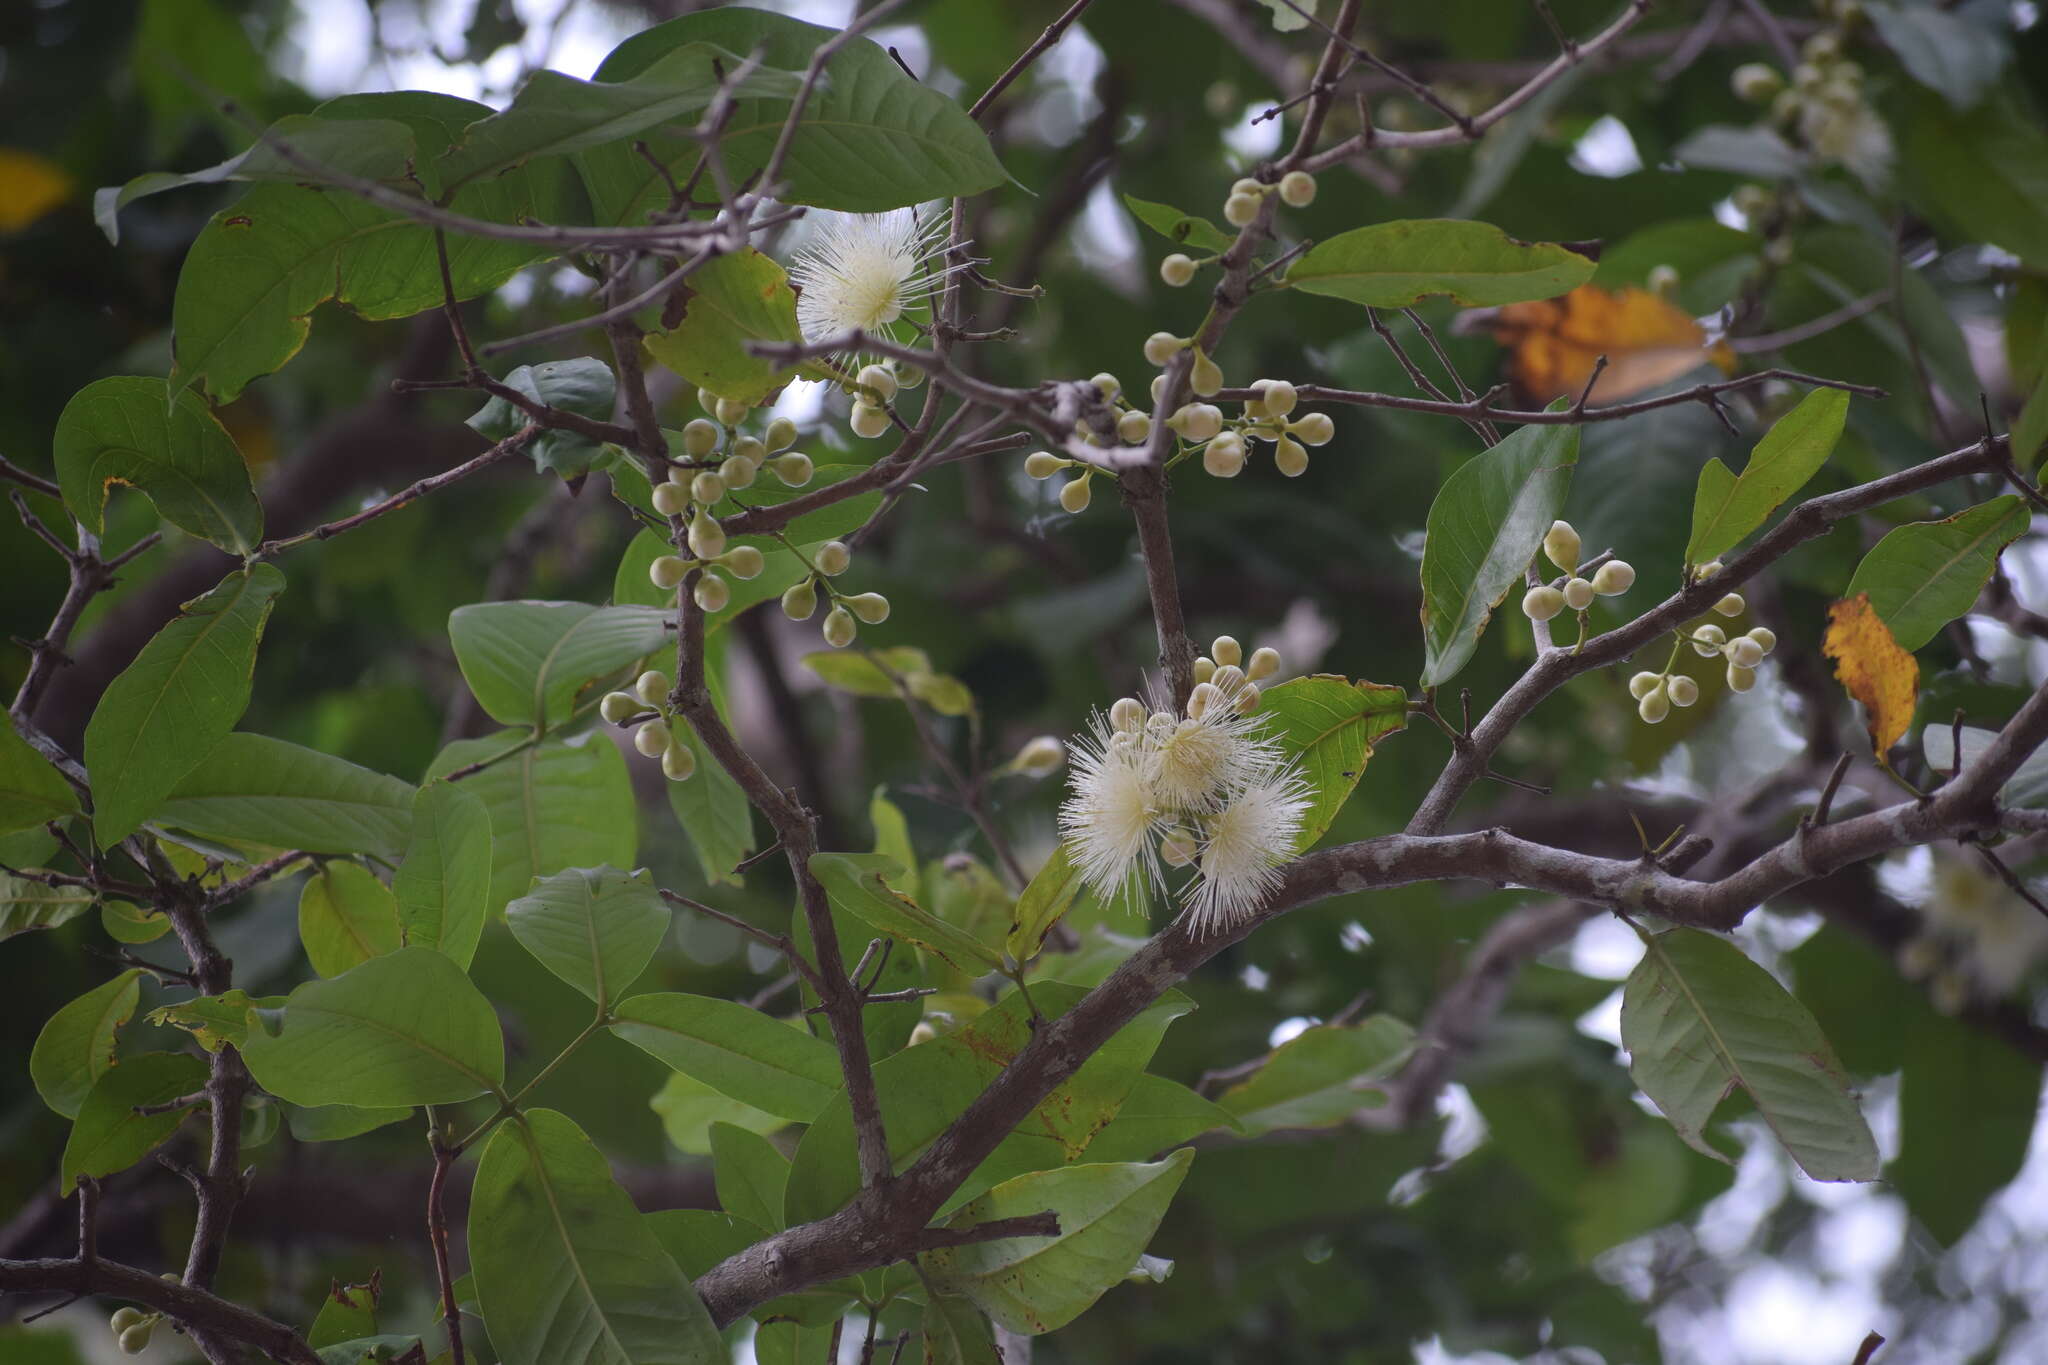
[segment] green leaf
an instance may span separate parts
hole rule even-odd
[[[408,947],[373,958],[333,979],[302,984],[289,995],[280,1020],[261,1015],[263,1027],[251,1029],[242,1055],[258,1083],[281,1099],[309,1107],[339,1104],[379,1108],[458,1102],[501,1087],[504,1074],[503,1039],[495,1010],[452,960],[430,948]]]
[[[1339,298],[1372,307],[1403,308],[1429,296],[1446,295],[1461,306],[1482,307],[1556,297],[1590,280],[1595,263],[1558,245],[1519,243],[1488,223],[1442,219],[1391,221],[1349,231],[1319,242],[1287,270],[1285,284],[1305,292]]]
[[[2044,447],[2048,447],[2048,368],[2043,368],[2010,431],[2010,452],[2016,464],[2024,470],[2033,470]]]
[[[317,853],[349,854],[366,853],[389,859],[399,857],[409,835],[414,789],[407,783],[319,751],[258,734],[232,732],[183,777],[157,812],[158,820],[204,837]]]
[[[1090,1143],[1086,1153],[1097,1162],[1144,1161],[1211,1131],[1223,1128],[1237,1133],[1241,1126],[1233,1114],[1178,1082],[1150,1073],[1139,1074],[1112,1120]]]
[[[140,999],[140,969],[129,969],[59,1008],[43,1025],[29,1053],[28,1068],[34,1087],[50,1109],[66,1117],[77,1117],[80,1105],[97,1080],[112,1067],[119,1028],[131,1018]]]
[[[391,891],[370,870],[349,861],[338,860],[326,863],[303,886],[298,907],[299,934],[313,968],[321,977],[335,977],[369,960],[397,950],[401,945],[397,903]]]
[[[659,1117],[668,1140],[683,1153],[699,1156],[710,1156],[709,1129],[714,1123],[725,1122],[765,1135],[786,1126],[788,1120],[727,1097],[689,1074],[673,1071],[649,1101],[649,1106]]]
[[[1060,842],[1016,901],[1011,924],[1004,940],[1004,950],[1017,963],[1027,963],[1038,954],[1046,936],[1056,924],[1086,897],[1092,898],[1080,871],[1073,863],[1065,843]]]
[[[1273,1051],[1250,1078],[1219,1096],[1220,1107],[1235,1115],[1247,1137],[1284,1129],[1324,1127],[1343,1122],[1359,1110],[1384,1104],[1384,1094],[1371,1083],[1387,1076],[1409,1056],[1415,1040],[1411,1027],[1387,1015],[1375,1015],[1352,1026],[1324,1025],[1309,1027]]]
[[[90,889],[78,887],[54,887],[0,872],[0,941],[30,931],[56,928],[79,916],[92,906],[97,898]]]
[[[136,377],[112,377],[90,384],[73,396],[60,416],[52,447],[55,468],[67,508],[91,533],[100,534],[109,490],[116,483],[134,487],[150,499],[164,519],[233,553],[248,554],[262,538],[263,514],[242,456],[232,437],[196,395],[170,392],[161,380]]]
[[[102,1177],[128,1168],[170,1136],[183,1123],[188,1107],[155,1114],[137,1114],[136,1109],[164,1104],[201,1091],[207,1082],[208,1067],[197,1059],[180,1053],[152,1052],[129,1056],[100,1075],[80,1105],[61,1159],[59,1189],[68,1193],[80,1177]]]
[[[1591,283],[1610,292],[1629,286],[1648,287],[1652,271],[1667,265],[1679,272],[1678,304],[1695,317],[1710,314],[1736,297],[1745,281],[1760,268],[1762,243],[1758,237],[1706,217],[1674,220],[1645,228],[1604,249]]]
[[[829,1043],[734,1001],[680,993],[657,993],[635,996],[617,1005],[611,1030],[672,1068],[742,1103],[786,1119],[808,1123],[843,1087],[835,1051]]]
[[[192,1034],[196,1042],[208,1052],[218,1052],[223,1045],[232,1045],[239,1049],[244,1045],[249,1027],[248,1014],[251,1009],[280,1009],[287,1002],[284,996],[252,997],[239,988],[217,995],[192,997],[153,1009],[148,1016],[149,1023],[157,1026],[182,1028]]]
[[[1940,521],[1914,523],[1892,529],[1862,560],[1842,596],[1849,598],[1868,592],[1872,606],[1903,649],[1914,652],[1933,639],[1943,626],[1967,613],[1988,581],[2003,548],[2029,529],[2030,513],[2019,495],[2004,495]]]
[[[1974,1225],[1986,1199],[2017,1176],[2025,1160],[2041,1097],[2042,1067],[2000,1039],[1931,1011],[1905,1032],[1905,1059],[1900,1084],[1900,1153],[1887,1172],[1891,1182],[1938,1241],[1951,1246]]]
[[[923,895],[914,844],[909,832],[908,822],[901,809],[887,797],[885,788],[877,787],[869,800],[868,815],[874,834],[874,852],[895,862],[900,870],[889,879],[892,889],[915,900]]]
[[[780,202],[867,213],[979,193],[1006,179],[984,132],[954,101],[911,76],[868,37],[845,41],[824,67],[825,79],[811,94],[790,144],[775,196]],[[839,32],[756,9],[728,7],[678,18],[638,33],[614,50],[594,73],[597,81],[628,81],[652,67],[663,55],[690,43],[707,43],[735,53],[757,53],[764,67],[782,71],[803,71],[818,46]],[[577,154],[598,222],[627,223],[668,202],[669,188],[645,161],[620,142]],[[718,144],[729,174],[737,182],[765,167],[791,110],[788,99],[737,100]],[[687,174],[701,149],[697,141],[681,135],[649,135],[650,148],[676,175]]]
[[[1719,459],[1710,459],[1702,469],[1695,494],[1691,536],[1685,552],[1686,563],[1698,565],[1712,561],[1741,542],[1766,521],[1772,512],[1811,478],[1827,460],[1842,434],[1849,402],[1847,391],[1823,388],[1812,391],[1772,426],[1754,449],[1740,477],[1733,474]]]
[[[1958,113],[1932,94],[1908,92],[1903,115],[1892,122],[1898,131],[1901,176],[1910,204],[1957,243],[1989,242],[2017,255],[2035,270],[2048,270],[2048,139],[2037,119],[2022,111],[2011,95],[1997,95],[1967,113]]]
[[[518,601],[477,603],[456,608],[449,617],[449,635],[463,676],[486,713],[503,724],[551,726],[563,723],[597,683],[630,668],[668,645],[663,612],[647,607],[597,607],[577,602]]]
[[[680,720],[671,727],[673,737],[692,751],[696,767],[689,780],[665,783],[670,807],[685,832],[707,883],[741,886],[743,879],[734,869],[754,851],[753,808],[741,786],[707,750],[688,722]]]
[[[122,901],[103,901],[100,906],[102,928],[118,942],[134,945],[151,942],[163,936],[171,927],[168,917],[160,911],[147,909]]]
[[[572,1120],[553,1110],[537,1109],[508,1121],[493,1135],[477,1168],[468,1227],[474,1289],[492,1344],[507,1365],[555,1365],[572,1360],[589,1365],[725,1365],[728,1355],[701,1300],[612,1175],[604,1156]]]
[[[1325,834],[1354,789],[1380,738],[1405,728],[1407,695],[1403,688],[1361,681],[1354,683],[1340,675],[1320,674],[1291,680],[1262,692],[1258,714],[1266,718],[1266,733],[1278,741],[1284,756],[1297,761],[1314,794],[1295,851],[1305,851]]]
[[[137,829],[230,732],[248,703],[257,646],[275,598],[285,587],[285,578],[274,566],[260,564],[230,573],[208,594],[183,605],[179,616],[163,627],[103,693],[85,732],[84,757],[93,784],[95,834],[102,847],[110,847]]]
[[[590,356],[516,367],[501,382],[533,401],[597,420],[610,421],[614,407],[617,381],[609,365]],[[537,469],[571,479],[592,469],[605,447],[580,433],[552,427],[539,433],[526,448]],[[512,436],[532,422],[531,416],[501,396],[492,396],[465,424],[495,443]]]
[[[989,1324],[983,1314],[969,1301],[954,1296],[936,1295],[925,1305],[921,1330],[926,1365],[1003,1365],[990,1334]]]
[[[403,942],[438,949],[466,970],[474,955],[490,906],[492,847],[490,813],[482,800],[466,786],[437,780],[420,787],[412,802],[410,839],[393,881]]]
[[[714,1177],[720,1205],[729,1213],[753,1223],[768,1231],[781,1231],[784,1197],[790,1170],[790,1160],[764,1136],[734,1125],[721,1122],[712,1124],[709,1135],[714,1164]]]
[[[359,1338],[376,1336],[378,1291],[375,1283],[343,1285],[337,1281],[330,1288],[312,1325],[307,1332],[307,1344],[317,1351]]]
[[[412,1112],[410,1107],[372,1108],[344,1105],[306,1107],[287,1104],[285,1108],[289,1126],[295,1138],[302,1142],[342,1141],[408,1118]]]
[[[1672,158],[1683,166],[1769,180],[1796,178],[1809,168],[1809,157],[1795,148],[1774,129],[1767,126],[1736,127],[1710,124],[1687,135],[1672,152]]]
[[[18,734],[12,717],[0,713],[0,835],[39,828],[45,824],[80,812],[75,790],[47,759]]]
[[[1194,1151],[1183,1148],[1159,1163],[1088,1165],[1026,1174],[1004,1182],[955,1213],[946,1226],[958,1228],[1050,1210],[1059,1217],[1058,1237],[1005,1239],[924,1253],[918,1260],[937,1288],[969,1298],[1003,1328],[1028,1335],[1048,1332],[1068,1324],[1131,1272],[1187,1173]]]
[[[685,310],[674,326],[646,335],[645,346],[656,361],[696,386],[726,398],[755,404],[799,375],[820,380],[831,377],[831,369],[815,361],[784,370],[750,353],[746,342],[801,342],[796,312],[796,299],[783,266],[751,247],[710,260],[692,274],[682,295]]]
[[[417,1334],[385,1333],[372,1336],[354,1338],[318,1349],[316,1354],[322,1365],[407,1365],[424,1357],[421,1339]]]
[[[902,941],[927,949],[958,969],[998,970],[1002,965],[1000,956],[972,935],[930,914],[916,903],[892,890],[886,879],[903,876],[904,868],[893,860],[878,854],[821,853],[812,855],[808,865],[836,907],[855,916],[874,929]]]
[[[1702,931],[1682,928],[1645,936],[1646,953],[1625,983],[1620,1030],[1634,1080],[1668,1118],[1681,1139],[1703,1154],[1727,1161],[1704,1137],[1704,1129],[1722,1099],[1736,1086],[1746,1092],[1789,1154],[1811,1178],[1819,1181],[1872,1180],[1880,1167],[1875,1142],[1831,1048],[1810,1013],[1767,972],[1727,941]]]
[[[1523,579],[1523,573],[1562,508],[1579,451],[1579,429],[1575,426],[1523,425],[1493,447],[1469,459],[1444,481],[1428,513],[1421,573],[1426,660],[1422,680],[1425,687],[1443,686],[1467,664],[1494,609]]]
[[[830,687],[862,697],[901,700],[902,692],[889,674],[896,674],[913,699],[941,715],[955,717],[971,714],[975,705],[972,693],[958,678],[933,672],[927,655],[921,649],[906,646],[877,649],[815,651],[803,656],[801,662]]]
[[[2037,750],[2026,758],[1997,794],[2001,805],[2020,807],[2037,807],[2048,803],[2048,750]],[[1930,767],[1939,772],[1950,773],[1958,769],[1955,755],[1957,731],[1951,722],[1924,725],[1922,732],[1923,752]],[[1963,765],[1974,764],[1997,739],[1997,731],[1964,725],[1960,730]]]
[[[921,882],[922,890],[937,917],[957,927],[993,952],[1001,950],[1014,916],[1015,899],[1001,878],[984,862],[970,854],[957,852],[927,863]],[[909,857],[907,845],[899,851]]]
[[[610,867],[572,869],[538,880],[529,893],[506,906],[506,920],[515,938],[547,969],[606,1010],[645,969],[668,931],[671,915],[647,871],[629,873]]]
[[[1909,0],[1896,4],[1873,0],[1864,9],[1877,35],[1918,82],[1941,93],[1953,108],[1961,112],[1975,106],[1998,79],[2012,52],[2002,24],[1994,27],[1962,11]]]
[[[1144,200],[1125,193],[1122,200],[1132,214],[1147,227],[1179,246],[1188,247],[1199,253],[1218,253],[1228,250],[1234,243],[1234,235],[1224,231],[1205,218],[1184,213],[1170,205]]]
[[[576,866],[632,866],[637,858],[638,812],[624,759],[608,736],[587,733],[574,742],[553,739],[523,748],[519,732],[500,732],[498,736],[454,742],[442,751],[427,775],[429,781],[475,762],[489,763],[456,784],[485,804],[492,837],[492,870],[488,905],[494,912],[527,890],[533,879]]]

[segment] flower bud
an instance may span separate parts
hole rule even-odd
[[[1214,396],[1224,385],[1224,375],[1219,366],[1203,352],[1197,349],[1190,376],[1190,384],[1193,392],[1203,398]]]
[[[1058,456],[1046,451],[1036,451],[1028,455],[1024,464],[1024,469],[1028,476],[1036,480],[1043,480],[1051,477],[1068,463]]]
[[[1759,645],[1751,638],[1745,636],[1734,639],[1726,646],[1725,653],[1730,663],[1743,668],[1754,669],[1762,662],[1763,652]]]
[[[1714,603],[1712,609],[1715,613],[1725,617],[1733,617],[1741,615],[1745,609],[1746,603],[1739,593],[1730,592]]]
[[[808,455],[798,452],[792,452],[771,458],[767,463],[781,482],[790,487],[802,487],[810,482],[814,474],[814,463]]]
[[[1171,287],[1182,287],[1191,282],[1196,272],[1196,263],[1184,253],[1171,253],[1161,261],[1159,271],[1163,282]]]
[[[1679,272],[1675,267],[1667,264],[1659,264],[1649,271],[1646,278],[1646,285],[1650,291],[1668,300],[1675,298],[1681,279]]]
[[[1142,410],[1133,409],[1122,414],[1117,423],[1117,432],[1120,439],[1128,445],[1141,445],[1149,438],[1151,427],[1151,416]]]
[[[1223,209],[1225,220],[1233,226],[1244,227],[1253,222],[1259,213],[1260,200],[1253,195],[1242,193],[1233,193],[1227,197]]]
[[[1726,640],[1725,633],[1719,626],[1709,623],[1695,627],[1691,633],[1693,647],[1696,653],[1702,657],[1712,657],[1720,653]]]
[[[661,754],[661,764],[664,777],[671,781],[686,781],[694,772],[696,765],[695,753],[689,745],[673,740]]]
[[[1726,671],[1726,682],[1731,691],[1745,694],[1755,686],[1756,674],[1754,669],[1730,663]]]
[[[1669,714],[1671,702],[1667,689],[1660,684],[1641,698],[1638,705],[1638,715],[1646,724],[1660,724]]]
[[[607,723],[618,724],[624,722],[644,709],[637,697],[631,693],[620,691],[606,693],[600,703],[600,715]]]
[[[1191,441],[1207,441],[1217,436],[1222,430],[1223,416],[1221,410],[1212,404],[1197,402],[1184,405],[1169,420],[1169,424],[1184,438]]]
[[[682,442],[685,453],[691,457],[700,459],[708,455],[717,447],[720,437],[719,429],[715,424],[702,418],[696,418],[687,423],[682,430]]]
[[[807,620],[814,614],[817,602],[815,581],[807,577],[787,590],[781,596],[781,605],[785,616],[792,620]]]
[[[1769,655],[1775,647],[1777,637],[1774,632],[1765,627],[1759,626],[1747,632],[1748,638],[1756,643],[1764,655]]]
[[[857,636],[857,625],[851,613],[842,606],[834,606],[827,615],[823,627],[823,639],[834,648],[843,648],[851,644]]]
[[[754,483],[758,472],[756,465],[748,459],[736,455],[723,460],[717,472],[724,487],[733,490],[745,489]]]
[[[1775,68],[1763,63],[1746,63],[1736,68],[1731,77],[1731,87],[1735,95],[1745,102],[1759,105],[1769,102],[1784,88],[1784,78]]]
[[[1553,619],[1565,609],[1565,596],[1557,589],[1546,585],[1531,588],[1526,592],[1521,604],[1523,613],[1533,621],[1547,621]]]
[[[1114,375],[1105,371],[1091,376],[1090,382],[1096,387],[1106,402],[1114,402],[1122,392],[1121,381]]]
[[[798,429],[796,423],[788,417],[776,417],[770,423],[765,434],[766,447],[771,451],[782,451],[792,446],[798,438]]]
[[[1042,735],[1033,738],[1022,747],[1011,761],[1010,767],[1015,771],[1035,779],[1041,779],[1057,771],[1065,762],[1065,749],[1060,740],[1051,735]]]
[[[149,1347],[155,1324],[154,1319],[147,1319],[121,1331],[117,1338],[118,1347],[124,1354],[139,1355]]]
[[[814,557],[814,564],[818,571],[828,576],[835,576],[845,571],[850,564],[852,550],[843,541],[833,540],[820,546]]]
[[[1091,500],[1090,475],[1087,471],[1063,485],[1058,496],[1062,508],[1071,514],[1078,514],[1087,508]]]
[[[1238,691],[1235,701],[1236,710],[1243,715],[1251,715],[1257,711],[1262,701],[1262,694],[1260,688],[1253,684],[1247,683]]]
[[[891,367],[894,371],[902,389],[911,390],[918,388],[925,382],[927,375],[921,367],[902,361],[890,361]]]
[[[1266,379],[1258,381],[1252,386],[1260,393],[1259,401],[1266,414],[1276,418],[1284,418],[1293,411],[1298,402],[1298,395],[1294,385],[1290,381]]]
[[[1542,541],[1544,553],[1557,568],[1568,574],[1573,574],[1577,569],[1582,546],[1579,535],[1568,522],[1557,519]]]
[[[1582,611],[1589,607],[1595,596],[1595,591],[1592,583],[1586,579],[1574,576],[1567,581],[1561,591],[1567,607],[1575,611]]]
[[[864,367],[858,372],[855,382],[862,399],[874,404],[886,404],[896,396],[899,386],[897,377],[892,370],[883,365],[871,364]]]
[[[1144,344],[1143,355],[1148,363],[1161,368],[1165,367],[1186,344],[1185,340],[1161,330],[1151,335]]]
[[[1668,696],[1673,704],[1681,708],[1693,706],[1698,699],[1699,693],[1698,685],[1691,677],[1684,675],[1673,675],[1667,685]]]
[[[878,625],[885,621],[890,613],[890,603],[884,595],[872,591],[844,598],[846,606],[863,622],[870,625]]]
[[[755,578],[762,572],[765,563],[763,553],[752,545],[743,545],[729,549],[717,562],[736,578],[744,580]]]
[[[850,425],[854,434],[865,439],[873,439],[882,435],[889,429],[890,421],[887,412],[881,408],[870,405],[864,402],[856,401],[851,408]]]
[[[1662,679],[1662,675],[1645,671],[1639,671],[1630,678],[1628,686],[1632,698],[1639,700],[1655,688]]]
[[[1618,559],[1608,561],[1596,570],[1591,581],[1594,592],[1602,596],[1615,596],[1626,592],[1633,584],[1636,578],[1636,572],[1630,563]]]
[[[1204,448],[1203,462],[1204,470],[1216,478],[1234,478],[1244,467],[1246,455],[1243,440],[1234,433],[1225,432],[1210,440]]]
[[[730,587],[726,580],[715,573],[706,572],[698,579],[693,591],[693,598],[700,609],[707,613],[715,613],[723,609],[730,601]]]
[[[691,481],[689,487],[691,499],[700,504],[708,506],[716,503],[725,495],[726,485],[719,474],[709,469],[697,473]]]
[[[719,398],[716,402],[714,414],[719,422],[729,428],[738,426],[744,420],[751,409],[751,405],[737,399]]]
[[[1256,179],[1249,177],[1241,177],[1234,181],[1229,191],[1232,194],[1242,194],[1257,198],[1268,192],[1268,187]]]
[[[697,558],[707,560],[715,558],[723,553],[726,547],[726,536],[717,519],[707,514],[700,514],[691,521],[686,538],[689,549]]]
[[[124,1306],[113,1313],[109,1321],[109,1326],[117,1335],[143,1321],[147,1315],[132,1306]]]
[[[659,758],[671,743],[672,733],[666,721],[657,719],[646,722],[634,731],[634,746],[639,753],[650,758]]]
[[[1317,183],[1313,176],[1306,172],[1297,170],[1286,174],[1279,182],[1279,191],[1282,201],[1291,207],[1300,208],[1312,203],[1316,195]]]
[[[1285,477],[1298,477],[1306,472],[1309,462],[1307,450],[1298,442],[1289,437],[1281,436],[1274,457],[1276,469]]]
[[[1281,659],[1277,651],[1270,647],[1260,647],[1253,652],[1245,667],[1247,678],[1254,683],[1274,675],[1281,669]]]
[[[1319,447],[1328,443],[1334,437],[1334,421],[1327,413],[1311,412],[1289,425],[1288,430],[1308,446]]]
[[[1112,726],[1118,732],[1133,733],[1143,725],[1146,715],[1145,707],[1134,698],[1124,697],[1113,704],[1109,711],[1109,719]]]
[[[1246,684],[1247,678],[1242,668],[1235,664],[1227,664],[1219,662],[1209,681],[1226,697],[1234,698]]]
[[[653,560],[649,567],[649,577],[654,586],[665,591],[677,587],[689,573],[689,562],[675,555],[663,555]]]
[[[1184,830],[1175,829],[1163,838],[1160,847],[1160,858],[1169,866],[1178,868],[1192,865],[1199,855],[1200,847],[1194,836]]]
[[[757,468],[766,460],[767,449],[761,441],[751,436],[738,436],[732,443],[730,452],[732,456],[746,461]]]
[[[1242,662],[1242,649],[1240,643],[1234,638],[1227,635],[1215,637],[1210,649],[1210,656],[1220,665],[1236,665]]]
[[[1192,676],[1196,682],[1208,682],[1213,676],[1217,667],[1215,661],[1203,655],[1195,660],[1192,669]]]
[[[1705,580],[1719,574],[1723,568],[1721,560],[1715,559],[1695,567],[1694,572],[1695,581]]]
[[[1203,681],[1195,685],[1190,694],[1186,709],[1187,717],[1200,721],[1214,708],[1224,704],[1224,694],[1212,681]]]
[[[686,509],[690,501],[689,493],[682,487],[672,482],[662,482],[653,487],[651,498],[655,511],[666,518],[679,515]]]
[[[657,670],[644,671],[636,680],[632,691],[639,700],[649,706],[658,706],[665,702],[671,690],[671,680],[664,672]]]

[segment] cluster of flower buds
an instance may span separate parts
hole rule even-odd
[[[1543,555],[1564,575],[1560,583],[1538,585],[1527,590],[1522,601],[1522,612],[1533,621],[1549,621],[1567,609],[1584,614],[1597,596],[1619,596],[1633,586],[1637,573],[1628,562],[1613,558],[1600,565],[1589,578],[1580,575],[1582,546],[1580,536],[1567,521],[1556,520],[1542,542]]]
[[[884,435],[892,424],[890,405],[900,390],[915,388],[924,382],[925,375],[918,367],[892,362],[864,364],[846,390],[852,397],[849,424],[855,435],[864,439],[873,439]]]
[[[1836,5],[1835,23],[1810,34],[1804,42],[1789,82],[1778,69],[1760,62],[1738,66],[1730,78],[1735,95],[1749,103],[1768,106],[1770,121],[1822,158],[1841,163],[1867,182],[1882,176],[1893,155],[1889,130],[1866,99],[1863,67],[1843,54],[1845,43],[1863,19],[1860,3]]]
[[[1243,177],[1232,184],[1223,206],[1223,217],[1233,226],[1244,227],[1256,220],[1265,196],[1276,193],[1283,203],[1295,208],[1307,207],[1316,197],[1317,183],[1309,172],[1290,171],[1274,185]],[[1167,255],[1160,264],[1160,277],[1170,287],[1181,287],[1191,283],[1200,267],[1213,264],[1220,259],[1220,253],[1198,258],[1177,251]]]
[[[1260,690],[1257,684],[1279,672],[1282,662],[1277,651],[1269,647],[1257,648],[1246,660],[1240,644],[1235,638],[1225,635],[1213,639],[1208,654],[1196,658],[1192,667],[1198,694],[1204,686],[1212,687],[1241,714],[1252,714],[1260,703]],[[1189,704],[1189,716],[1199,720],[1192,695]]]
[[[109,1320],[109,1327],[115,1335],[120,1352],[129,1355],[138,1355],[148,1349],[155,1329],[162,1315],[158,1313],[147,1313],[131,1306],[125,1306],[114,1311]]]
[[[608,692],[600,702],[600,714],[606,722],[623,727],[633,727],[633,745],[642,756],[659,760],[665,777],[673,781],[687,780],[695,770],[695,751],[676,734],[677,722],[668,701],[672,681],[661,671],[650,670],[640,674],[631,691]]]
[[[783,593],[781,602],[785,615],[796,621],[809,620],[816,612],[821,587],[831,605],[821,629],[825,642],[835,648],[845,648],[855,640],[859,622],[877,626],[888,618],[891,604],[883,594],[872,592],[853,594],[840,593],[828,580],[844,573],[851,563],[851,548],[836,539],[820,546],[809,563],[811,573]]]
[[[730,600],[730,586],[717,570],[739,579],[751,579],[763,571],[763,553],[753,546],[727,546],[726,534],[713,509],[729,494],[752,486],[764,466],[788,487],[799,487],[811,481],[814,466],[809,456],[791,450],[799,432],[788,418],[773,418],[760,438],[739,431],[751,409],[746,404],[699,390],[699,401],[716,420],[697,418],[686,424],[679,437],[685,460],[670,464],[668,479],[652,489],[652,506],[663,516],[682,521],[687,555],[662,555],[649,564],[650,581],[664,592],[678,587],[694,572],[699,572],[692,596],[706,613],[722,610]]]
[[[1775,632],[1760,626],[1731,638],[1720,625],[1708,622],[1680,632],[1681,643],[1688,643],[1701,658],[1723,657],[1726,661],[1725,681],[1731,692],[1747,692],[1755,686],[1757,670],[1776,645]],[[1691,678],[1671,672],[1679,652],[1675,644],[1664,673],[1638,672],[1629,679],[1630,694],[1637,700],[1640,719],[1654,725],[1667,717],[1672,706],[1689,707],[1698,699],[1698,686]],[[1739,617],[1747,608],[1742,595],[1729,591],[1712,605],[1711,611],[1725,618]],[[1720,561],[1712,561],[1694,569],[1695,581],[1706,579],[1721,571]]]

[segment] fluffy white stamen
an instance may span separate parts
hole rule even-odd
[[[1204,839],[1197,878],[1184,895],[1191,927],[1198,938],[1225,931],[1247,920],[1267,901],[1282,879],[1281,868],[1292,856],[1310,804],[1310,792],[1298,771],[1290,768],[1271,774],[1241,792],[1229,804],[1204,820]]]
[[[927,295],[957,267],[941,264],[948,232],[947,214],[939,213],[921,221],[916,210],[907,208],[875,215],[812,212],[817,224],[814,236],[795,256],[790,267],[790,280],[798,288],[797,317],[805,341],[818,342],[856,330],[875,332],[925,307]]]
[[[1146,884],[1163,885],[1156,838],[1161,815],[1153,790],[1151,756],[1137,736],[1116,731],[1098,714],[1088,734],[1070,745],[1070,795],[1060,808],[1059,821],[1075,865],[1088,886],[1107,899],[1134,898]]]

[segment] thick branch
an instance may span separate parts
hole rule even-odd
[[[196,1287],[123,1264],[104,1260],[45,1259],[24,1261],[0,1260],[0,1293],[19,1294],[55,1293],[104,1294],[137,1303],[173,1318],[196,1334],[245,1343],[284,1365],[321,1365],[320,1358],[295,1330]]]

